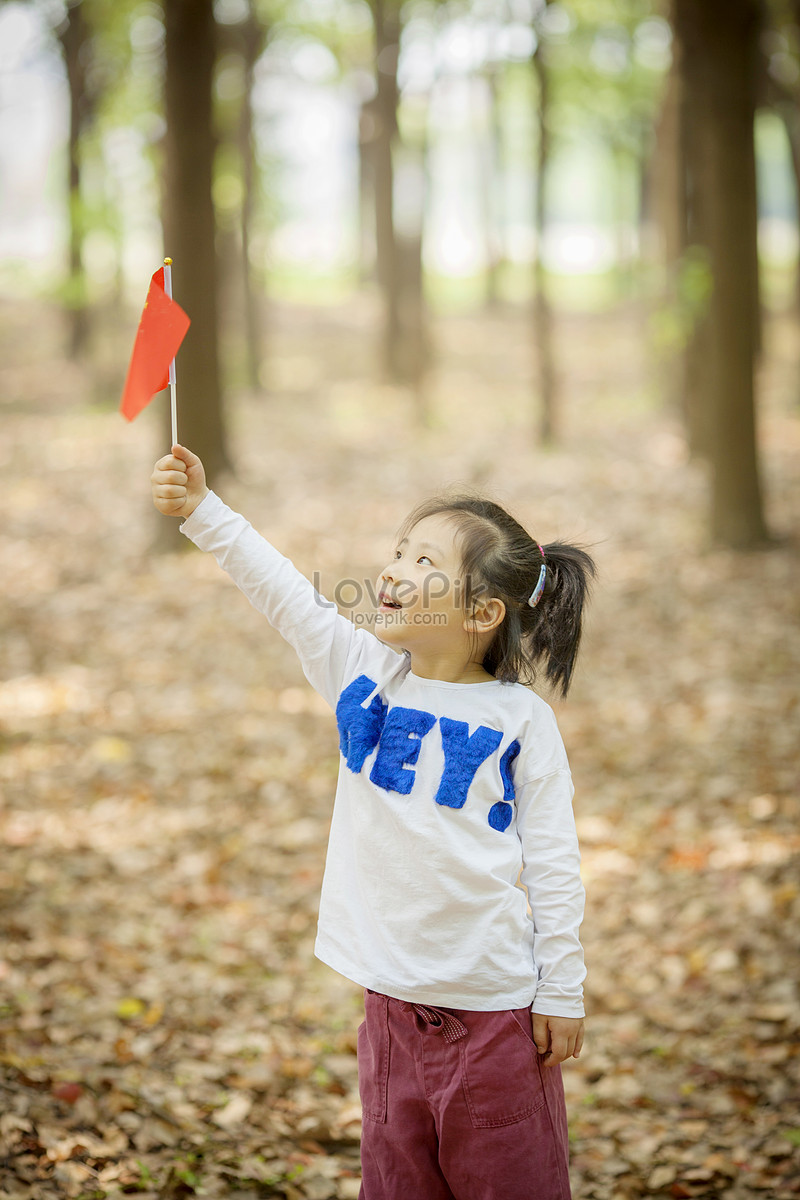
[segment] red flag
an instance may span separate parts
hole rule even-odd
[[[191,321],[181,307],[165,293],[164,270],[162,266],[152,276],[137,332],[120,406],[121,414],[131,422],[157,393],[167,386],[169,365],[181,344]]]

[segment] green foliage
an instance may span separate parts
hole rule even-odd
[[[560,137],[579,137],[582,131],[598,137],[615,150],[640,159],[648,150],[662,94],[664,77],[670,61],[671,32],[657,0],[565,0],[565,4],[551,4],[542,9],[536,25],[552,87],[553,124]]]
[[[154,1190],[157,1185],[157,1181],[145,1163],[140,1160],[135,1161],[140,1173],[140,1177],[135,1186],[140,1191],[147,1191]]]

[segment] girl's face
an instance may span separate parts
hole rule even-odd
[[[461,577],[461,558],[456,539],[456,525],[446,515],[435,515],[421,519],[397,546],[394,555],[378,577],[377,586],[379,622],[375,631],[383,642],[412,651],[438,647],[445,650],[469,642],[465,626],[464,589]]]

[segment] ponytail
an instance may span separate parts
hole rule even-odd
[[[583,609],[588,593],[590,580],[595,576],[596,570],[593,559],[579,547],[555,541],[542,547],[546,572],[544,587],[540,600],[535,607],[528,606],[530,615],[524,613],[522,621],[523,634],[529,639],[531,657],[537,660],[544,660],[546,677],[567,696],[581,639]]]

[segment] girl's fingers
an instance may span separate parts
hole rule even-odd
[[[172,454],[168,454],[159,459],[155,465],[155,470],[166,470],[175,469],[185,471],[185,465],[183,461]]]
[[[567,1035],[560,1033],[556,1033],[551,1039],[550,1053],[548,1056],[548,1061],[549,1065],[556,1065],[566,1060],[571,1055],[571,1043],[572,1039]]]
[[[186,501],[185,497],[175,498],[154,497],[154,504],[158,511],[165,515],[179,514],[183,510]]]
[[[179,444],[175,444],[172,449],[173,455],[187,467],[202,466],[201,460],[195,453]]]
[[[156,470],[151,477],[151,481],[157,485],[170,484],[186,486],[188,481],[188,477],[185,471],[171,470],[163,469],[161,470]]]
[[[538,1052],[542,1055],[546,1054],[550,1046],[550,1035],[546,1016],[545,1018],[537,1014],[532,1015],[534,1042]]]
[[[554,1017],[533,1014],[533,1029],[534,1039],[538,1052],[543,1056],[544,1066],[552,1066],[563,1062],[572,1057],[578,1057],[582,1048],[584,1035],[584,1024],[582,1019]]]

